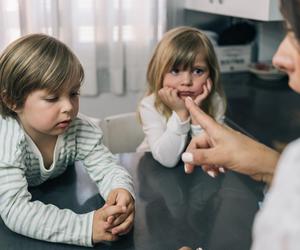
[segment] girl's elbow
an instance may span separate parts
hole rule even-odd
[[[169,168],[173,168],[176,167],[179,161],[180,160],[175,158],[177,157],[175,157],[172,159],[167,159],[155,154],[152,154],[154,159],[159,162],[159,163],[165,167]]]

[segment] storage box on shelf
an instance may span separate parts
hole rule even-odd
[[[279,0],[226,0],[185,0],[184,4],[186,9],[205,12],[215,14],[226,15],[236,17],[246,18],[255,20],[268,21],[275,21],[282,20],[282,16],[279,10]]]
[[[253,61],[254,57],[254,43],[250,43],[252,44],[242,45],[236,45],[220,46],[216,46],[215,49],[219,62],[221,71],[222,73],[233,72],[239,72],[248,71],[248,65]]]

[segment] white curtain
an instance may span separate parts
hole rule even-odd
[[[104,92],[111,92],[120,96],[128,91],[139,91],[145,88],[145,77],[147,65],[154,46],[168,27],[175,26],[174,22],[179,22],[178,7],[182,1],[178,0],[0,0],[0,51],[13,40],[22,35],[39,32],[48,34],[58,38],[70,46],[84,66],[86,76],[81,94],[94,96]]]

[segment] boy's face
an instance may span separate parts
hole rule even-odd
[[[33,140],[38,139],[45,138],[48,136],[57,136],[65,132],[68,128],[73,119],[77,116],[79,107],[79,91],[80,85],[78,85],[65,89],[58,93],[53,94],[44,89],[40,90],[35,90],[29,94],[24,103],[23,107],[15,110],[17,114],[18,118],[26,132],[30,135]]]
[[[163,82],[163,87],[169,87],[178,90],[178,96],[183,99],[189,96],[194,99],[203,92],[203,87],[206,82],[209,75],[209,70],[205,60],[200,56],[198,56],[192,68],[184,70],[180,68],[176,69],[172,68],[170,72],[166,73]]]

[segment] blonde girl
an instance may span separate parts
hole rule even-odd
[[[201,127],[193,123],[185,106],[184,102],[185,98],[189,96],[205,111],[221,123],[226,109],[226,103],[223,91],[220,82],[220,72],[217,58],[212,44],[206,35],[198,29],[190,27],[178,27],[168,31],[159,42],[149,63],[147,74],[148,89],[138,108],[145,136],[144,140],[136,151],[151,151],[154,158],[166,167],[174,167],[178,163],[181,154],[185,148],[189,137],[201,133]]]

